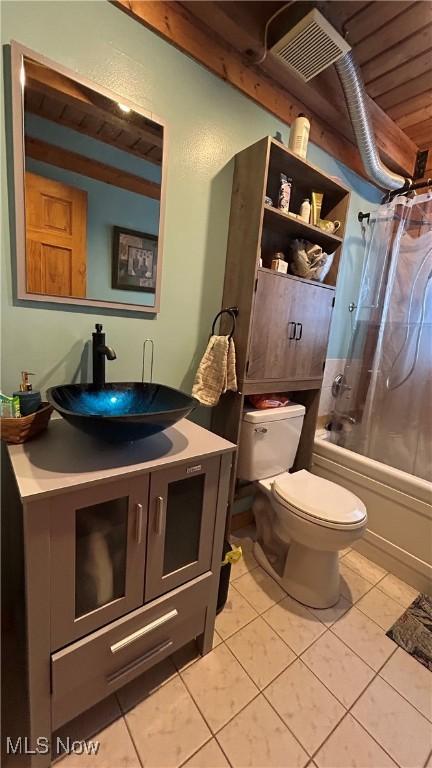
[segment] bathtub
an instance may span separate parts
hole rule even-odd
[[[315,435],[312,465],[312,472],[324,478],[340,484],[353,492],[366,504],[368,515],[368,526],[364,538],[355,545],[355,549],[422,592],[432,593],[432,483],[340,447],[329,442],[329,433],[325,430],[318,430]]]

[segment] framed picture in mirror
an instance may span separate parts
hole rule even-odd
[[[125,309],[150,313],[159,313],[160,303],[167,150],[167,133],[164,121],[128,100],[124,95],[116,94],[14,42],[11,46],[12,110],[15,195],[17,298],[26,300]]]
[[[112,289],[119,289],[155,293],[157,267],[157,237],[145,233],[114,226],[113,231],[112,280]]]

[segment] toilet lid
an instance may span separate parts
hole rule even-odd
[[[306,470],[301,470],[291,474],[285,473],[274,480],[273,489],[277,496],[291,507],[297,509],[303,516],[307,515],[319,521],[341,525],[351,525],[362,522],[366,517],[366,508],[362,501],[352,493],[341,486],[310,473]]]

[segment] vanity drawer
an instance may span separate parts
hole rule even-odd
[[[212,578],[212,573],[206,573],[179,588],[55,653],[51,657],[52,699],[52,727],[55,729],[118,689],[192,639],[203,632]]]

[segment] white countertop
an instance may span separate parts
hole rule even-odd
[[[50,422],[47,430],[41,436],[21,445],[8,445],[8,450],[15,475],[21,499],[27,501],[46,495],[53,495],[71,489],[159,469],[167,465],[174,465],[205,457],[235,450],[235,445],[186,419],[182,419],[174,426],[156,435],[136,442],[116,445],[102,442],[80,432],[62,419],[53,418]]]

